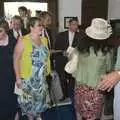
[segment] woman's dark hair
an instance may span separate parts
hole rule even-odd
[[[37,17],[31,17],[29,20],[28,25],[28,29],[30,33],[30,27],[34,27],[34,26],[36,22],[37,21],[41,21],[41,19]]]
[[[0,19],[0,28],[3,28],[4,29],[7,34],[9,30],[9,25],[7,21],[3,19]]]
[[[89,37],[87,35],[85,36],[81,39],[80,38],[79,43],[77,47],[78,51],[82,53],[88,53],[89,55],[90,51],[90,48],[93,48],[96,55],[97,55],[97,53],[100,49],[104,55],[108,52],[110,52],[113,47],[114,46],[110,45],[108,41],[113,38],[112,37],[112,35],[110,38],[103,40],[99,40],[93,39]]]

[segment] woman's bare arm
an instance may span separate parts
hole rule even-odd
[[[16,76],[16,83],[19,88],[21,84],[20,68],[20,61],[22,53],[23,53],[24,47],[22,40],[22,38],[20,38],[17,43],[14,51],[14,57],[13,55],[14,63],[14,68]]]

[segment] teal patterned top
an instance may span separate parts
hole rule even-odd
[[[92,87],[96,87],[97,84],[100,79],[100,77],[108,72],[110,72],[112,69],[113,64],[112,61],[113,63],[112,55],[113,57],[112,52],[110,54],[110,52],[105,55],[103,55],[103,54],[100,50],[97,54],[97,55],[95,54],[93,49],[91,47],[90,49],[90,54],[85,54],[79,53],[79,55],[78,60],[79,58],[77,69],[72,75],[73,75],[74,78],[75,76],[76,81],[76,85],[79,87],[80,84],[85,84]]]

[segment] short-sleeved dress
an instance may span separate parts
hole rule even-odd
[[[23,95],[18,97],[18,101],[19,103],[23,114],[32,113],[30,114],[37,115],[39,113],[44,112],[49,106],[50,101],[49,96],[48,88],[45,75],[46,69],[46,63],[48,55],[48,48],[43,45],[38,46],[34,43],[32,41],[32,51],[31,55],[32,61],[32,74],[29,79],[23,79],[22,82]]]

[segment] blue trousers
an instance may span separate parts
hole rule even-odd
[[[65,105],[63,106],[58,106],[50,109],[43,113],[42,114],[42,119],[45,120],[76,120],[75,113],[73,106],[74,105]]]

